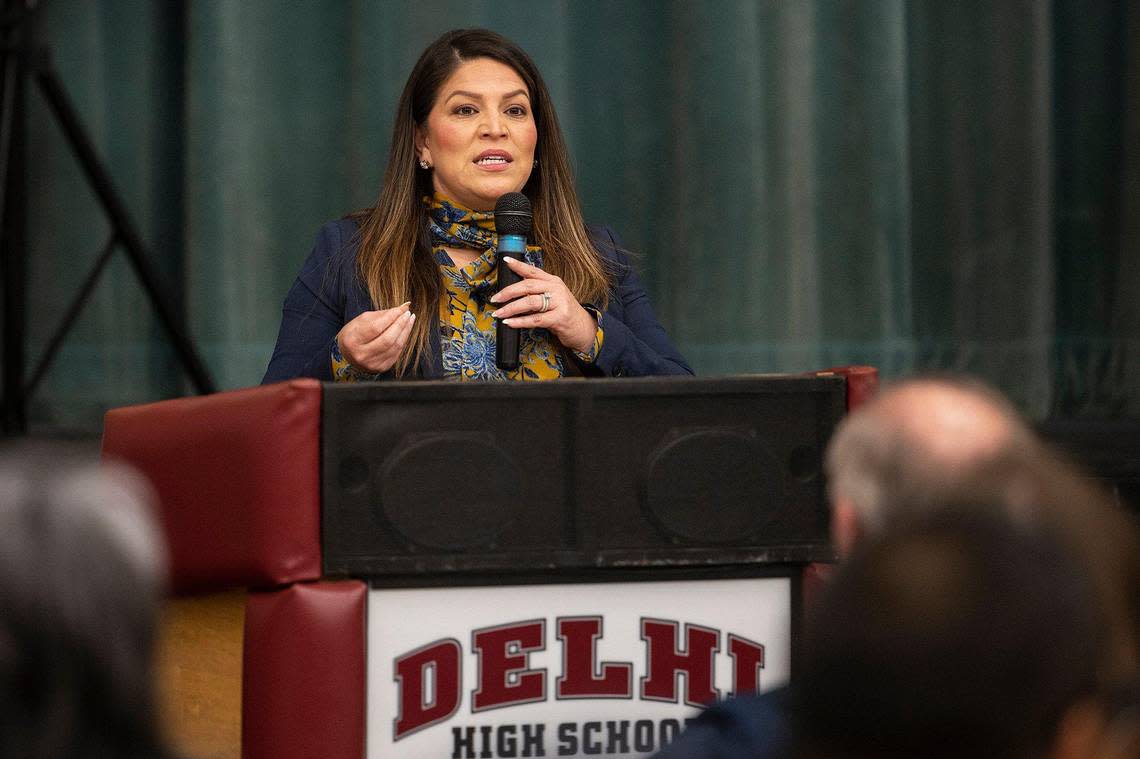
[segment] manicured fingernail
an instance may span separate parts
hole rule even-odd
[[[405,318],[407,318],[410,320],[414,321],[416,315],[410,311],[406,312],[405,313]]]
[[[503,260],[509,262],[513,262],[517,260],[513,258],[508,256],[503,256]]]
[[[503,323],[509,326],[513,326],[513,324],[515,320],[514,318],[508,318],[503,320]]]
[[[488,299],[492,302],[497,302],[501,299],[500,298],[498,293],[495,293]]]
[[[498,318],[499,316],[499,310],[496,310],[491,313],[492,318]]]
[[[406,307],[410,306],[411,301],[404,301],[406,302],[402,303],[400,307]]]

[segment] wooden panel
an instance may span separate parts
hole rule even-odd
[[[163,612],[158,650],[158,695],[163,727],[174,748],[183,754],[201,759],[241,759],[241,741],[242,646],[246,593],[240,591],[207,596],[175,599],[168,602]]]

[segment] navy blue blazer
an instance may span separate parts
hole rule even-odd
[[[687,726],[683,732],[663,750],[654,755],[652,759],[784,759],[793,755],[793,739],[791,723],[792,701],[789,688],[783,687],[761,694],[749,694],[712,704]]]
[[[359,244],[356,221],[343,219],[323,225],[313,249],[284,300],[282,322],[274,351],[262,384],[304,376],[324,380],[332,380],[330,352],[333,340],[345,323],[374,307],[355,266]],[[655,318],[645,290],[613,232],[606,227],[592,227],[588,230],[598,252],[612,265],[616,273],[609,303],[601,318],[604,335],[603,345],[592,366],[582,365],[583,374],[598,376],[692,375],[692,371]],[[443,377],[441,349],[437,341],[417,369],[418,378],[438,379]]]

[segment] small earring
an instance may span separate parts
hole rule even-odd
[[[430,165],[426,160],[422,159],[419,162],[419,164],[420,168],[426,170],[430,168]]]
[[[537,167],[539,162],[537,158],[533,160],[533,167]]]

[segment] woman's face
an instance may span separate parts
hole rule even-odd
[[[420,158],[431,165],[434,190],[472,210],[491,210],[502,193],[521,191],[529,178],[533,167],[537,130],[526,85],[512,67],[488,58],[478,58],[461,64],[443,84],[425,123],[416,129],[416,147]]]

